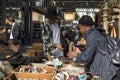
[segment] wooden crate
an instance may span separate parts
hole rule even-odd
[[[28,56],[33,56],[34,58],[35,54],[36,54],[34,49],[27,49],[26,52]]]
[[[12,72],[11,74],[4,78],[6,79],[3,80],[18,80]]]
[[[18,71],[21,66],[17,68],[16,67],[15,71],[13,71],[14,76],[18,79],[21,80],[27,79],[38,80],[53,80],[55,71],[56,70],[52,67],[46,66],[42,67],[47,70],[47,73],[46,74],[40,73],[36,73],[22,72],[18,72]]]
[[[43,44],[41,43],[33,43],[33,49],[38,50],[42,50],[43,48]]]
[[[43,53],[43,51],[41,50],[29,49],[28,48],[24,54],[27,56],[32,56],[33,57],[38,55],[42,55]]]

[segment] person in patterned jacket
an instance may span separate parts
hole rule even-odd
[[[61,36],[60,38],[61,34],[60,31],[60,27],[59,27],[57,22],[58,18],[57,19],[58,13],[57,15],[56,7],[50,7],[50,9],[49,7],[47,11],[46,18],[48,19],[48,23],[47,21],[46,23],[43,27],[42,29],[42,33],[43,37],[42,36],[43,42],[43,47],[44,53],[45,55],[50,54],[54,56],[56,58],[61,57],[63,54],[62,50],[63,50],[61,43]]]

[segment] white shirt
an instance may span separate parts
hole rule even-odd
[[[56,22],[55,24],[53,24],[51,25],[51,29],[53,32],[53,45],[58,44],[60,45],[61,43],[60,32],[60,28]],[[57,48],[55,50],[55,57],[59,57],[63,55],[62,51]]]
[[[57,23],[54,24],[53,23],[51,28],[53,32],[53,44],[61,44],[60,37],[60,29]]]
[[[10,35],[10,39],[14,39],[12,33],[13,28],[15,24],[15,22],[14,22],[11,28]]]

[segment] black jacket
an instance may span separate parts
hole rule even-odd
[[[8,49],[6,50],[1,52],[0,55],[0,60],[2,61],[6,61],[10,62],[10,63],[13,67],[14,68],[15,68],[21,65],[26,65],[30,63],[34,62],[38,63],[36,62],[41,62],[42,59],[45,58],[43,55],[41,55],[33,57],[26,57],[21,54],[22,53],[17,53],[10,49]]]
[[[18,25],[15,21],[15,23],[11,32],[13,36],[13,39],[19,39],[20,35],[20,30]]]

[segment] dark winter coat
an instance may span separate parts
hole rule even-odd
[[[13,39],[19,39],[20,35],[20,31],[19,27],[17,23],[15,23],[13,28],[11,32],[13,36]]]
[[[101,80],[112,80],[112,79],[116,74],[116,72],[119,68],[111,63],[111,62],[110,58],[106,56],[104,52],[101,51],[104,50],[105,50],[107,45],[107,43],[105,37],[101,34],[104,34],[105,33],[103,29],[93,28],[91,28],[85,35],[86,43],[85,50],[80,54],[76,57],[76,61],[81,62],[88,62],[86,63],[90,64],[90,69],[93,74],[101,77]]]
[[[30,57],[26,57],[19,53],[17,53],[10,49],[8,49],[0,53],[0,61],[6,61],[10,62],[10,63],[13,67],[14,68],[15,68],[21,65],[26,65],[33,62],[41,62],[42,59],[45,58],[44,56],[40,55],[41,56]]]

